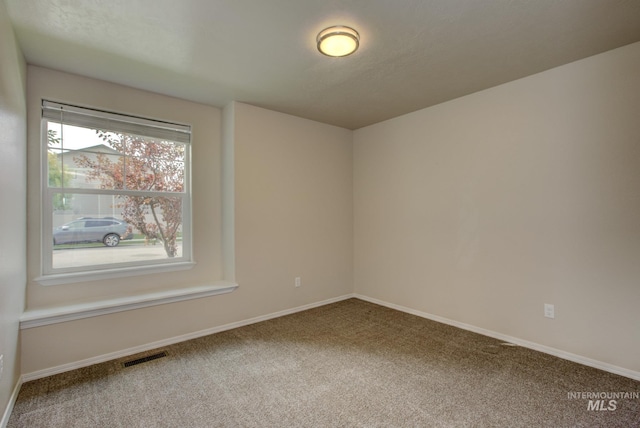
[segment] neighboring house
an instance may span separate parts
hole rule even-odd
[[[103,195],[71,193],[65,201],[70,208],[65,210],[54,210],[53,226],[57,227],[80,217],[113,217],[122,220],[122,210],[119,205],[124,201],[116,195]],[[92,161],[97,161],[98,155],[105,154],[115,163],[123,154],[105,144],[100,144],[77,150],[67,150],[58,155],[59,163],[66,172],[66,186],[70,188],[95,188],[100,186],[99,181],[89,179],[90,169],[79,165],[79,157],[83,155],[88,157]],[[154,223],[153,215],[149,214],[145,216],[147,223]]]
[[[72,194],[66,200],[66,204],[72,207],[71,209],[54,211],[53,226],[56,227],[68,222],[79,217],[109,217],[122,218],[122,214],[121,209],[117,206],[119,201],[117,196],[97,195]],[[67,186],[71,188],[92,188],[100,185],[88,179],[89,169],[80,166],[77,161],[80,153],[74,150],[65,151],[58,155],[60,162],[66,172]],[[121,156],[121,153],[104,144],[99,144],[82,150],[82,154],[86,155],[90,160],[95,161],[100,153],[115,157]]]

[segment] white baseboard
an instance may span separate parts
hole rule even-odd
[[[7,405],[4,412],[2,419],[0,421],[0,428],[6,428],[8,424],[11,415],[23,382],[22,376],[20,377],[17,382]]]
[[[393,309],[494,338],[581,364],[599,369],[636,380],[640,380],[640,372],[627,369],[564,351],[478,327],[391,303],[355,293],[342,296],[240,321],[158,341],[66,364],[29,373],[23,374],[14,392],[13,400],[5,413],[2,422],[6,424],[19,389],[22,383],[112,360],[201,337],[288,315],[352,298],[356,298]],[[0,424],[0,428],[6,427]]]
[[[122,350],[58,366],[36,371],[22,375],[22,381],[26,382],[85,367],[151,350],[220,332],[229,330],[299,312],[355,297],[353,294],[349,294],[297,307],[224,325],[194,332]]]
[[[551,355],[570,361],[636,380],[640,380],[640,372],[627,369],[610,364],[543,345],[528,341],[464,323],[394,304],[383,301],[355,293],[355,298],[428,319],[483,335],[491,337],[537,351]]]

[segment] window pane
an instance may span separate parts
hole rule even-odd
[[[168,192],[183,192],[185,172],[184,162],[185,156],[185,144],[161,142],[149,139],[143,139],[137,136],[123,135],[126,143],[125,151],[127,156],[126,165],[126,188],[130,190],[144,190]]]
[[[115,190],[119,189],[170,192],[185,192],[185,164],[186,144],[168,141],[162,141],[142,136],[67,125],[62,126],[58,123],[49,121],[48,128],[49,175],[50,187],[85,188]]]
[[[157,160],[184,161],[185,151],[185,144],[181,143],[163,141],[127,134],[120,134],[126,136],[126,155],[132,157]]]
[[[97,151],[75,150],[65,150],[49,149],[47,153],[48,157],[48,167],[49,187],[58,188],[82,188],[105,189],[123,189],[122,181],[123,173],[124,157]]]
[[[52,216],[53,234],[52,269],[72,268],[77,269],[98,265],[138,263],[148,261],[167,260],[182,257],[182,206],[183,202],[181,197],[170,197],[107,195],[53,192],[51,202],[53,206]]]
[[[61,137],[62,133],[62,124],[53,122],[48,122],[47,133],[47,144],[49,148],[62,149],[62,141]]]
[[[64,164],[64,154],[61,150],[55,149],[48,149],[47,154],[48,182],[49,187],[58,188],[69,187],[71,181],[74,175],[70,170],[67,165]]]
[[[110,146],[109,141],[101,138],[96,130],[52,122],[48,122],[47,133],[49,186],[59,188],[95,188],[118,189],[122,188],[122,171],[124,163],[122,154]]]
[[[90,274],[97,269],[132,267],[191,261],[190,236],[184,236],[184,253],[182,231],[190,232],[189,218],[183,215],[189,212],[190,198],[188,169],[190,133],[190,126],[157,121],[61,104],[43,101],[43,118],[47,126],[42,145],[48,159],[45,173],[48,179],[43,194],[43,209],[46,227],[43,236],[43,246],[49,253],[43,264],[43,274],[86,272]]]
[[[58,122],[50,121],[47,124],[47,143],[50,148],[54,148],[66,151],[84,149],[95,147],[103,145],[108,146],[107,142],[99,136],[95,129],[69,125],[68,124],[62,125]]]
[[[123,189],[123,179],[124,157],[120,156],[116,153],[110,153],[104,148],[94,148],[91,150],[70,150],[63,153],[62,156],[63,167],[67,174],[67,178],[65,182],[65,187],[70,188],[113,189]]]

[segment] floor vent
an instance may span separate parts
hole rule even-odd
[[[141,358],[140,358],[122,363],[124,367],[128,367],[161,358],[166,357],[167,353],[164,351],[158,353]]]

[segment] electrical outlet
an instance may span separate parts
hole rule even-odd
[[[3,355],[0,355],[0,379],[2,378],[3,370]]]
[[[555,312],[554,305],[545,303],[544,306],[544,316],[548,318],[555,318]]]
[[[296,277],[295,280],[295,286],[296,288],[301,286],[301,279],[300,277]]]

